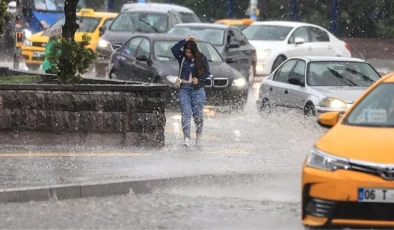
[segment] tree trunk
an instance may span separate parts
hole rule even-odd
[[[65,14],[65,23],[62,27],[62,34],[63,38],[69,38],[73,40],[74,40],[74,36],[76,31],[78,30],[79,26],[76,21],[77,21],[76,13],[77,7],[79,0],[65,0],[64,12]]]

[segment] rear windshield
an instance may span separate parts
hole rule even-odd
[[[201,21],[197,15],[192,13],[179,12],[181,19],[183,23],[196,23],[201,22]]]

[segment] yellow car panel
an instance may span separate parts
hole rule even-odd
[[[302,173],[302,224],[311,227],[332,227],[338,225],[368,227],[394,227],[394,177],[394,143],[392,139],[394,135],[394,114],[394,73],[383,77],[372,85],[358,98],[354,104],[341,118],[337,112],[323,113],[318,120],[320,124],[332,128],[316,142],[315,146],[304,162]],[[393,117],[390,117],[392,111]]]
[[[50,38],[46,36],[42,36],[43,31],[30,36],[27,40],[22,48],[22,55],[25,62],[29,69],[37,70],[42,63],[43,63],[43,59],[42,55],[44,55],[46,44]],[[76,32],[74,37],[76,41],[81,41],[84,34],[87,34],[91,36],[91,41],[88,48],[94,51],[99,40],[99,28],[105,24],[108,19],[113,19],[119,14],[115,13],[99,12],[95,12],[91,9],[81,9],[77,14],[78,17],[95,18],[99,18],[100,20],[98,24],[94,29],[93,32]],[[25,45],[30,42],[32,44]]]

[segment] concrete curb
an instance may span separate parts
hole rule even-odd
[[[264,177],[261,173],[252,173],[230,174],[202,175],[192,175],[180,177],[163,178],[159,179],[135,180],[130,179],[116,180],[108,180],[92,183],[66,184],[62,185],[44,186],[37,186],[20,188],[0,189],[0,203],[28,202],[31,201],[44,201],[70,199],[124,195],[131,193],[139,194],[152,192],[155,188],[178,185],[186,186],[194,184],[218,185],[219,184],[228,185],[230,180],[234,181],[237,184],[249,183],[258,178]]]
[[[77,184],[71,184],[48,186],[39,186],[19,188],[0,189],[0,203],[20,202],[39,201],[59,200],[66,199],[71,199],[93,197],[98,197],[129,194],[130,192],[135,193],[147,193],[151,191],[154,185],[160,184],[171,179],[154,179],[152,180],[144,180],[138,181],[124,180],[105,182]]]

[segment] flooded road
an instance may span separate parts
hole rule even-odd
[[[54,202],[36,202],[25,204],[0,204],[0,215],[2,228],[109,228],[152,228],[157,229],[176,228],[300,228],[300,179],[302,163],[316,140],[326,131],[318,126],[315,118],[303,116],[300,110],[275,109],[272,114],[258,115],[255,105],[259,85],[257,83],[250,92],[248,104],[243,112],[237,113],[220,112],[206,109],[203,148],[192,147],[186,150],[182,145],[183,138],[180,126],[180,114],[174,111],[167,111],[166,140],[166,147],[160,150],[138,149],[110,149],[98,146],[94,149],[89,149],[61,146],[39,149],[35,147],[2,147],[0,157],[2,164],[0,171],[0,187],[4,188],[37,185],[57,184],[122,178],[145,179],[207,175],[207,180],[182,180],[167,187],[156,188],[154,192],[149,194],[131,194],[126,196],[72,200],[65,200]],[[209,175],[218,176],[216,180],[209,179]],[[192,132],[196,129],[192,124]]]

